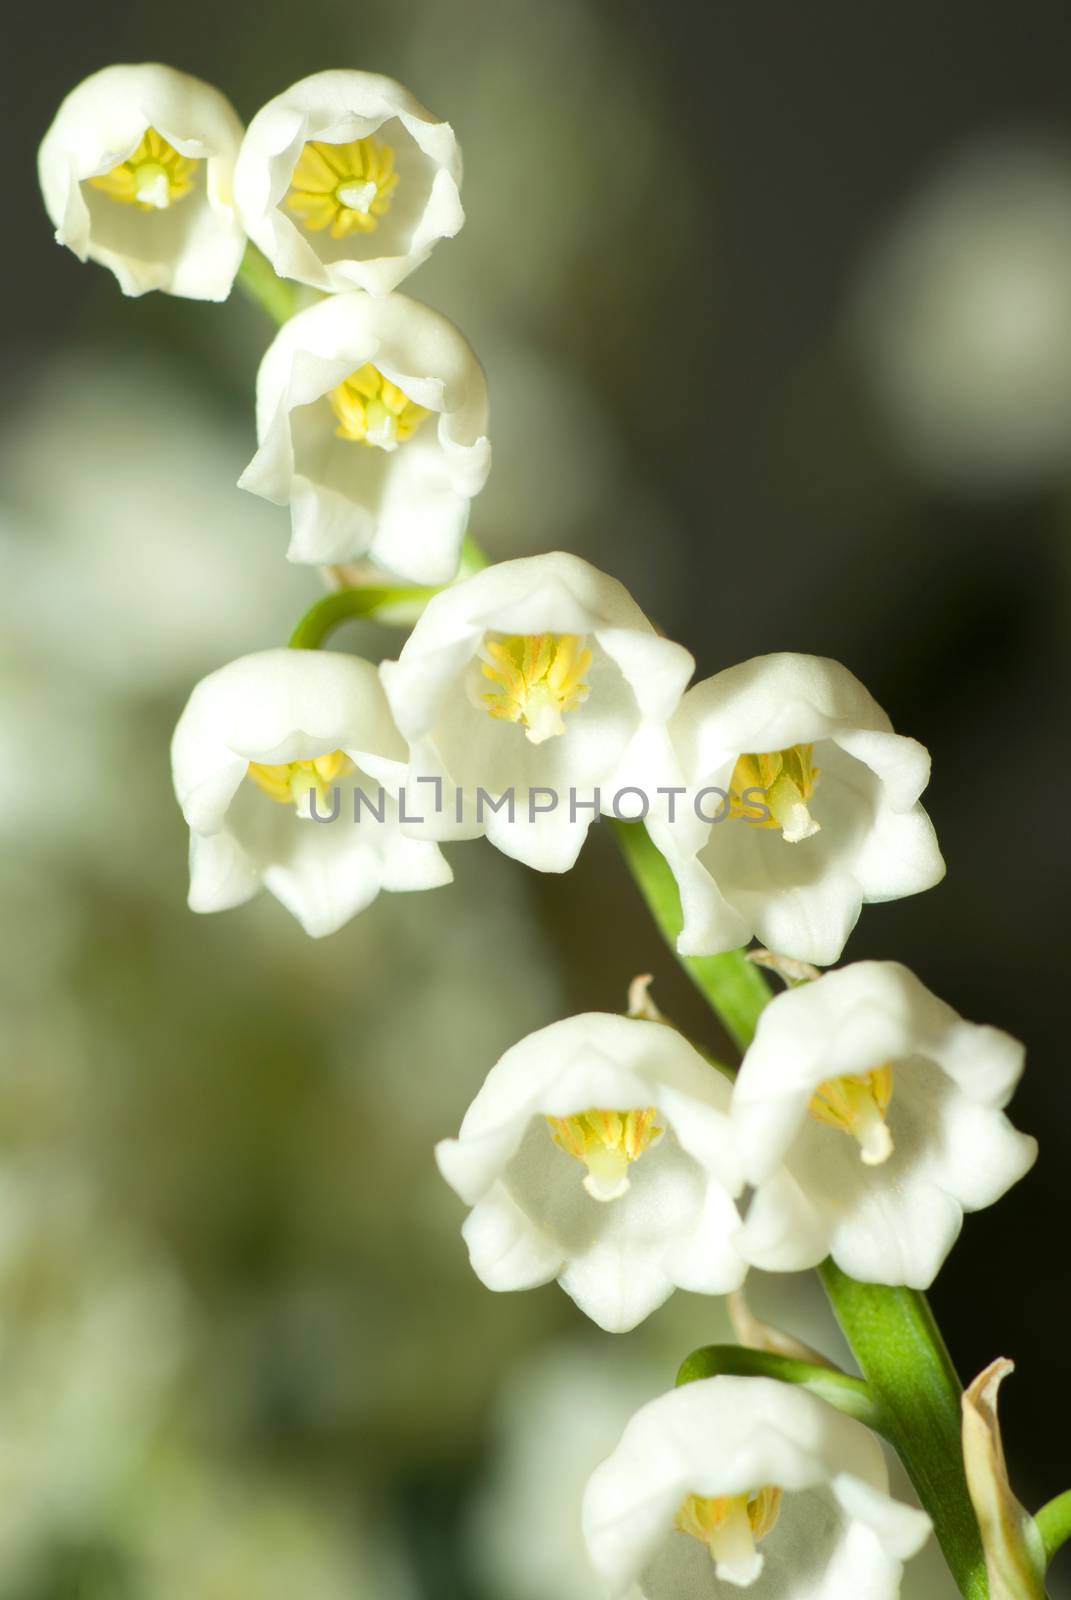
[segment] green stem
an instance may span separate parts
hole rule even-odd
[[[471,534],[466,534],[463,542],[461,560],[461,577],[469,576],[484,569],[490,564],[490,560],[480,545]]]
[[[894,1444],[933,1524],[941,1548],[963,1596],[970,1600],[987,1600],[989,1592],[979,1530],[966,1487],[961,1444],[961,1385],[924,1295],[913,1290],[854,1282],[828,1262],[819,1270],[823,1285],[863,1375],[883,1415],[883,1427]],[[761,1011],[772,995],[757,969],[740,950],[716,957],[677,957],[739,1046],[746,1048],[754,1035]],[[620,824],[616,828],[625,858],[669,948],[674,951],[683,920],[677,888],[671,871],[641,824]]]
[[[289,640],[289,648],[318,649],[337,627],[350,620],[372,617],[387,611],[406,608],[398,618],[399,625],[407,625],[412,620],[407,611],[414,606],[421,610],[442,589],[405,586],[368,585],[342,589],[331,593],[313,605],[299,621]],[[463,553],[462,576],[467,576],[487,565],[487,559],[476,542],[466,537]]]
[[[818,1271],[838,1321],[866,1381],[880,1401],[884,1419],[883,1430],[898,1452],[920,1499],[933,1521],[936,1536],[962,1594],[972,1600],[986,1600],[989,1591],[980,1533],[968,1492],[962,1457],[961,1383],[925,1295],[911,1289],[856,1282],[828,1261]]]
[[[250,242],[247,246],[239,269],[238,280],[245,291],[279,327],[288,321],[298,308],[295,286],[277,275],[268,259]]]
[[[676,1381],[678,1386],[720,1374],[743,1376],[762,1376],[803,1387],[847,1414],[875,1429],[882,1429],[883,1415],[866,1383],[830,1368],[769,1352],[755,1350],[739,1345],[715,1345],[702,1348],[692,1353],[681,1366]]]
[[[746,1049],[753,1037],[758,1015],[772,995],[759,969],[736,952],[711,957],[677,957],[679,963],[722,1020],[730,1036],[741,1050]],[[642,823],[613,823],[627,863],[665,939],[674,953],[683,922],[678,891],[673,874]]]
[[[1071,1538],[1071,1489],[1050,1501],[1037,1512],[1034,1519],[1043,1542],[1047,1563],[1051,1563],[1056,1554]]]
[[[311,607],[298,623],[289,640],[289,648],[319,649],[333,630],[347,621],[372,616],[385,609],[416,603],[422,606],[436,594],[438,590],[402,587],[392,588],[367,586],[340,590],[326,596]]]

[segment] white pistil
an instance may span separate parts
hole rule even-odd
[[[894,1070],[891,1062],[869,1072],[827,1080],[820,1084],[810,1102],[809,1111],[816,1119],[852,1136],[858,1142],[862,1162],[869,1166],[880,1166],[893,1154],[894,1141],[886,1119],[894,1088]]]
[[[595,1145],[588,1149],[583,1159],[588,1169],[588,1174],[583,1181],[583,1187],[592,1198],[605,1203],[618,1199],[630,1189],[629,1170],[630,1158],[622,1147],[611,1148]]]
[[[562,1118],[551,1116],[547,1118],[555,1144],[588,1169],[582,1186],[593,1199],[606,1204],[620,1198],[630,1189],[629,1168],[662,1136],[664,1129],[657,1124],[657,1111],[652,1107],[627,1111],[593,1110]]]
[[[542,634],[529,636],[514,636],[498,641],[486,637],[481,651],[482,673],[497,686],[494,692],[480,696],[491,717],[521,724],[530,743],[538,745],[567,731],[564,716],[584,703],[589,693],[589,685],[582,679],[592,663],[592,654],[579,636]]]
[[[763,1557],[757,1550],[746,1498],[738,1497],[732,1501],[724,1521],[710,1531],[707,1537],[711,1557],[714,1562],[716,1578],[740,1586],[747,1586],[757,1578],[763,1566]]]
[[[795,844],[812,837],[820,831],[820,825],[810,812],[809,805],[820,775],[813,763],[813,744],[792,746],[785,750],[768,753],[747,753],[739,756],[730,780],[730,796],[733,815],[742,817],[753,825],[780,831],[785,842]],[[755,791],[762,791],[769,817],[759,822],[754,815],[756,806],[751,796]]]
[[[351,183],[340,186],[336,192],[339,200],[347,209],[368,215],[377,196],[378,191],[376,182],[370,181],[361,184]]]
[[[860,1101],[851,1132],[858,1142],[863,1163],[870,1166],[882,1165],[891,1156],[894,1147],[892,1136],[884,1115],[873,1096],[869,1095]]]
[[[134,175],[135,191],[137,202],[161,210],[169,208],[171,202],[170,185],[167,171],[160,163],[148,162],[136,167]]]
[[[741,1587],[749,1586],[761,1573],[765,1561],[756,1546],[777,1526],[783,1494],[779,1488],[764,1487],[753,1493],[710,1497],[688,1495],[677,1515],[674,1526],[706,1546],[719,1580]]]

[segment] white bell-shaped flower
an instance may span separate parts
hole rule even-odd
[[[435,846],[406,838],[398,828],[397,796],[404,752],[373,666],[355,657],[329,652],[275,649],[237,659],[197,684],[178,722],[171,747],[175,791],[191,832],[189,906],[202,913],[240,905],[266,887],[315,938],[335,931],[372,902],[381,889],[399,891],[432,888],[452,880],[450,870]]]
[[[891,1498],[883,1453],[876,1437],[861,1424],[802,1389],[764,1378],[718,1376],[679,1387],[647,1404],[631,1419],[617,1448],[591,1477],[583,1501],[583,1525],[588,1551],[611,1600],[732,1600],[745,1590],[753,1600],[897,1600],[904,1561],[917,1553],[931,1532],[926,1513]]]
[[[411,582],[433,585],[449,582],[457,572],[471,498],[482,489],[490,468],[487,389],[483,371],[466,339],[445,317],[399,294],[376,298],[356,292],[327,298],[290,319],[279,332],[262,360],[257,381],[257,452],[240,479],[240,486],[292,510],[291,561],[331,565],[365,555]]]
[[[651,1313],[678,1287],[713,1295],[738,1288],[746,1271],[731,1241],[740,1224],[733,1198],[740,1188],[728,1114],[730,1084],[666,1024],[590,1012],[551,1024],[514,1045],[493,1068],[464,1118],[459,1137],[439,1143],[436,1153],[443,1176],[472,1210],[462,1230],[475,1272],[492,1291],[529,1289],[556,1279],[582,1310],[608,1332],[628,1331]]]
[[[63,101],[39,148],[38,167],[44,201],[58,240],[82,260],[91,259],[111,269],[125,294],[135,296],[157,289],[186,298],[216,301],[227,299],[247,242],[234,207],[232,184],[243,128],[234,110],[217,88],[163,64],[112,65],[86,78]]]
[[[686,650],[659,636],[622,585],[572,554],[558,552],[497,564],[441,593],[430,601],[397,660],[380,668],[396,721],[411,748],[406,805],[419,835],[439,839],[487,836],[497,848],[539,870],[560,872],[572,868],[591,823],[599,814],[633,817],[654,801],[672,763],[666,728],[695,664]]]
[[[929,779],[929,755],[917,741],[893,733],[889,718],[850,671],[831,659],[788,653],[759,657],[726,670],[695,686],[685,697],[670,729],[690,799],[679,802],[672,824],[652,813],[651,831],[672,866],[680,889],[685,922],[678,947],[686,955],[717,954],[746,944],[753,936],[781,955],[825,966],[837,960],[865,902],[892,900],[930,888],[945,872],[931,824],[918,799]]]
[[[236,199],[245,229],[280,275],[331,293],[358,288],[378,295],[389,292],[426,259],[437,240],[457,234],[465,218],[460,202],[461,156],[451,125],[434,117],[405,88],[390,78],[354,70],[328,70],[300,80],[261,108],[251,122],[240,152],[235,183]]]
[[[846,1274],[860,1280],[924,1289],[931,1284],[959,1234],[965,1212],[989,1207],[1029,1170],[1038,1154],[1035,1140],[1017,1132],[1003,1113],[1023,1070],[1024,1047],[999,1029],[966,1022],[903,966],[888,962],[859,962],[782,993],[765,1008],[733,1089],[733,1120],[747,1181],[756,1187],[739,1244],[751,1264],[777,1271],[815,1266],[829,1254]]]

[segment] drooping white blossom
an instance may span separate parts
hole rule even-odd
[[[678,949],[690,955],[718,953],[744,945],[754,936],[777,954],[826,966],[838,958],[865,902],[891,900],[929,888],[942,878],[944,866],[929,819],[918,800],[929,779],[929,753],[916,741],[894,733],[889,718],[850,671],[832,660],[800,654],[774,654],[747,661],[698,684],[685,697],[670,729],[689,798],[679,800],[674,823],[652,812],[651,832],[671,863],[680,888],[685,922]]]
[[[495,846],[538,870],[561,872],[573,866],[590,825],[598,815],[634,816],[653,800],[672,763],[666,728],[692,670],[694,660],[682,647],[661,637],[621,585],[574,555],[557,552],[494,565],[434,597],[396,660],[380,668],[395,718],[410,747],[407,807],[419,835],[439,839],[487,836]]]
[[[616,1450],[591,1476],[582,1505],[587,1548],[612,1600],[730,1600],[744,1591],[758,1600],[897,1600],[904,1561],[919,1551],[931,1530],[927,1515],[890,1497],[886,1467],[879,1441],[864,1426],[803,1389],[764,1378],[718,1376],[681,1387],[650,1402],[631,1419]]]
[[[401,294],[377,298],[358,292],[332,296],[296,315],[283,325],[262,361],[257,381],[257,450],[239,485],[271,501],[291,506],[290,560],[331,565],[365,555],[411,582],[436,585],[456,576],[471,498],[482,489],[490,468],[487,389],[483,371],[468,342],[446,318]]]
[[[567,1018],[526,1037],[500,1058],[466,1114],[458,1138],[440,1142],[436,1154],[442,1174],[471,1209],[463,1229],[473,1268],[487,1287],[499,1291],[533,1288],[556,1279],[582,1310],[608,1332],[627,1331],[645,1318],[678,1287],[709,1294],[729,1292],[741,1284],[745,1269],[731,1241],[740,1221],[732,1197],[738,1192],[739,1174],[728,1122],[729,1083],[677,1033],[665,1025],[600,1012]]]
[[[268,102],[253,118],[243,143],[236,172],[236,199],[245,229],[280,274],[329,293],[358,288],[379,295],[390,291],[427,258],[437,240],[457,234],[465,218],[460,202],[461,156],[451,125],[434,117],[405,88],[390,78],[355,70],[330,70],[302,79]]]
[[[246,242],[233,202],[233,177],[243,129],[235,111],[217,88],[163,64],[112,65],[86,78],[63,101],[40,146],[38,164],[41,189],[58,240],[83,260],[95,260],[113,271],[124,293],[135,296],[156,289],[186,298],[219,301],[228,297]]]
[[[205,913],[243,904],[264,887],[274,894],[315,938],[335,931],[372,901],[380,891],[429,889],[450,881],[450,870],[434,845],[406,838],[398,828],[396,799],[404,753],[373,666],[355,657],[328,652],[275,649],[240,658],[202,680],[195,688],[175,730],[171,753],[175,791],[190,829],[190,907]]]
[[[766,1006],[734,1087],[732,1115],[746,1178],[756,1188],[738,1245],[752,1264],[778,1271],[811,1267],[830,1255],[847,1274],[860,1280],[925,1288],[931,1284],[959,1234],[964,1213],[991,1205],[1028,1171],[1037,1156],[1036,1140],[1017,1132],[1003,1113],[1023,1070],[1024,1047],[1001,1030],[965,1021],[898,962],[860,962],[783,993]]]

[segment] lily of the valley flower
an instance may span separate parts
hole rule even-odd
[[[693,669],[693,658],[680,646],[661,638],[621,585],[574,555],[559,552],[501,563],[437,595],[428,605],[397,660],[380,668],[396,720],[411,749],[406,804],[420,835],[437,839],[487,836],[496,847],[539,870],[561,872],[570,869],[597,814],[628,815],[664,783],[670,760],[666,727]]]
[[[583,1503],[583,1525],[589,1553],[613,1600],[727,1600],[745,1590],[757,1600],[896,1600],[904,1561],[919,1551],[931,1528],[926,1514],[890,1498],[884,1457],[877,1439],[863,1426],[802,1389],[763,1378],[718,1376],[681,1387],[649,1403],[632,1418],[616,1450],[590,1479]]]
[[[851,672],[832,660],[804,655],[778,653],[745,662],[695,686],[686,696],[671,728],[685,781],[695,798],[670,826],[654,817],[651,829],[678,877],[685,920],[678,949],[690,955],[719,953],[745,944],[754,936],[785,957],[827,965],[837,960],[865,902],[895,899],[933,886],[945,873],[929,819],[918,800],[929,779],[929,755],[917,741],[893,733],[889,719]],[[712,820],[699,822],[696,809]]]
[[[263,359],[257,379],[257,453],[239,481],[242,487],[277,503],[290,505],[292,522],[291,561],[333,564],[367,554],[384,567],[418,584],[442,584],[456,576],[471,497],[481,491],[490,469],[487,390],[483,370],[463,335],[441,315],[398,294],[379,298],[355,293],[333,296],[296,315],[282,327]]]
[[[1023,1070],[1023,1047],[1003,1031],[966,1022],[899,963],[860,962],[778,995],[765,1009],[734,1086],[732,1115],[746,1177],[756,1190],[738,1243],[751,1264],[777,1271],[811,1267],[831,1254],[841,1269],[858,1280],[925,1288],[931,1284],[959,1234],[964,1213],[990,1206],[1029,1170],[1037,1155],[1036,1141],[1017,1132],[1003,1113]]]
[[[500,1291],[532,1288],[556,1279],[587,1315],[609,1332],[627,1331],[645,1318],[678,1287],[715,1295],[740,1285],[745,1269],[730,1240],[740,1224],[732,1196],[739,1191],[738,1167],[729,1135],[729,1085],[678,1033],[663,1024],[591,1012],[564,1020],[525,1038],[501,1057],[467,1112],[457,1139],[440,1142],[436,1154],[443,1176],[472,1209],[463,1229],[474,1271],[489,1288]]]
[[[245,229],[281,275],[329,292],[358,288],[377,294],[389,292],[426,259],[437,240],[457,234],[465,218],[460,201],[461,157],[452,128],[426,110],[404,87],[388,77],[357,71],[333,69],[304,78],[267,103],[254,118],[243,143],[236,173],[236,196]]]
[[[314,937],[331,933],[372,902],[380,890],[419,890],[450,882],[451,872],[435,846],[405,838],[398,828],[396,801],[403,751],[373,666],[353,656],[279,648],[240,658],[198,683],[176,727],[172,747],[173,784],[191,833],[189,904],[194,911],[218,911],[244,903],[264,887],[274,894]],[[368,804],[354,800],[359,789]]]
[[[244,130],[229,101],[213,86],[161,64],[109,66],[82,81],[63,102],[41,144],[38,161],[43,196],[58,239],[80,258],[100,262],[114,273],[124,293],[135,296],[157,289],[186,298],[220,301],[228,297],[246,242],[233,205],[232,179]]]

